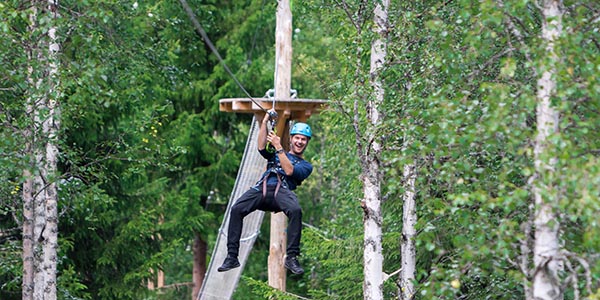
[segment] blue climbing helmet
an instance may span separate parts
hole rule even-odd
[[[308,124],[300,122],[294,124],[290,131],[290,136],[296,135],[297,134],[301,134],[309,138],[309,140],[312,136],[312,132],[310,127]]]

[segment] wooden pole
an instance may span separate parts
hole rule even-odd
[[[291,79],[292,43],[292,17],[289,0],[278,0],[278,4],[276,18],[276,22],[275,89],[275,99],[290,99]],[[287,217],[281,212],[279,213],[271,213],[270,236],[270,251],[268,259],[268,281],[269,285],[282,291],[286,290],[286,271],[284,265],[284,259],[286,251],[287,242],[286,229]],[[278,122],[287,123],[287,120],[283,115]],[[287,141],[282,140],[282,144],[287,144]],[[278,131],[279,136],[285,132]]]

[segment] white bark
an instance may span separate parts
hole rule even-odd
[[[34,183],[35,163],[27,164],[27,166],[23,172],[24,181],[23,188],[23,251],[22,255],[23,263],[23,272],[22,295],[22,300],[33,300],[35,270],[34,251],[36,243],[35,232],[35,212],[37,191],[40,187]],[[26,140],[24,152],[37,158],[34,152],[37,147],[36,139],[35,126],[31,125],[24,130],[24,135]],[[30,94],[26,106],[26,112],[28,116],[33,116],[36,111],[36,96]],[[29,18],[30,22],[29,31],[33,31],[37,29],[37,18],[38,12],[35,6],[31,10]],[[31,63],[28,69],[28,82],[31,86],[35,86],[36,80],[33,75],[34,69]],[[28,54],[28,59],[32,62],[37,59],[39,54],[35,51],[36,47],[29,47],[32,49]]]
[[[42,39],[32,46],[30,55],[29,80],[32,92],[28,98],[27,111],[33,116],[32,125],[27,129],[25,134],[27,138],[26,151],[32,155],[32,163],[29,169],[24,171],[25,179],[23,197],[24,205],[23,240],[23,282],[22,299],[27,300],[57,300],[56,286],[57,279],[58,219],[57,199],[58,199],[56,182],[58,149],[56,142],[57,135],[60,125],[58,119],[57,89],[58,85],[57,76],[58,71],[57,54],[60,48],[57,39],[55,27],[49,27],[47,39]],[[57,18],[58,2],[53,0],[48,0],[47,5],[43,9],[37,6],[42,2],[32,1],[32,8],[30,16],[31,30],[38,30],[38,8],[49,15],[50,19]]]
[[[364,272],[363,295],[365,300],[383,299],[383,277],[382,231],[381,194],[381,175],[379,158],[381,153],[381,145],[375,131],[381,123],[380,118],[379,107],[382,103],[385,95],[381,73],[385,65],[387,50],[387,30],[389,1],[385,0],[377,3],[374,12],[375,30],[379,35],[372,43],[371,51],[370,80],[373,89],[373,101],[368,101],[367,112],[370,123],[370,138],[371,142],[362,172],[364,199],[363,208],[365,212],[364,217]]]
[[[374,300],[383,299],[383,267],[382,244],[382,224],[380,198],[380,185],[379,181],[365,178],[363,181],[364,186],[363,190],[365,199],[364,208],[365,212],[364,221],[364,236],[363,271],[364,275],[363,290],[364,299]],[[369,164],[374,167],[376,164]]]
[[[534,226],[535,226],[533,283],[532,287],[534,299],[545,300],[563,299],[560,281],[558,274],[562,269],[562,263],[559,255],[559,221],[554,210],[557,199],[553,184],[548,181],[555,169],[556,158],[549,156],[550,136],[558,131],[559,112],[551,104],[551,98],[556,88],[555,74],[556,70],[555,65],[559,62],[555,47],[555,41],[560,35],[562,31],[562,2],[557,0],[544,0],[542,11],[543,18],[542,31],[542,39],[546,42],[547,62],[542,64],[542,74],[538,82],[537,98],[538,102],[537,109],[537,128],[538,132],[535,142],[534,150],[536,174],[533,187],[535,204]]]
[[[400,291],[401,299],[406,300],[414,299],[415,289],[414,283],[416,271],[416,251],[415,242],[416,230],[415,228],[417,220],[415,197],[416,191],[415,183],[416,173],[416,167],[414,163],[409,163],[404,166],[403,173],[403,177],[405,180],[405,191],[403,197],[403,222],[402,229],[401,252],[401,260],[402,270],[400,274]]]
[[[34,277],[33,248],[34,250],[33,227],[34,216],[33,209],[34,204],[32,172],[27,168],[23,173],[25,180],[23,184],[23,191],[22,195],[23,199],[23,221],[22,225],[23,245],[22,257],[23,265],[22,300],[33,300]],[[31,143],[27,142],[25,147],[26,153],[30,153],[31,149]],[[25,134],[26,138],[30,138],[32,135],[30,130],[26,130]]]

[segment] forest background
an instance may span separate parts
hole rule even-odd
[[[537,207],[534,197],[540,188],[552,212],[549,224],[558,231],[561,299],[599,299],[600,125],[600,32],[600,4],[596,1],[560,1],[562,30],[554,45],[558,59],[550,55],[542,34],[545,1],[510,0],[395,1],[388,7],[387,60],[381,74],[385,96],[379,107],[382,123],[371,127],[369,50],[375,37],[373,14],[375,4],[368,1],[293,1],[294,28],[292,86],[302,98],[330,99],[329,108],[309,120],[315,134],[305,157],[315,165],[315,173],[297,190],[305,213],[301,262],[308,271],[302,278],[288,278],[288,293],[280,293],[267,287],[268,217],[254,246],[234,299],[261,299],[273,295],[280,299],[363,299],[363,178],[365,145],[381,141],[380,163],[383,272],[390,274],[400,269],[406,178],[412,178],[416,207],[415,298],[420,299],[529,299],[532,279],[539,271],[532,258]],[[56,217],[36,226],[46,235],[46,225],[57,224],[56,286],[58,299],[190,299],[193,291],[194,250],[209,259],[244,150],[252,116],[219,112],[218,99],[245,96],[194,29],[180,4],[174,1],[6,1],[0,3],[0,237],[0,299],[24,299],[24,248],[35,239],[25,233],[30,200],[56,188]],[[257,0],[221,1],[188,1],[227,64],[250,94],[260,97],[273,86],[276,1]],[[555,84],[551,104],[558,113],[557,128],[545,143],[552,171],[538,184],[537,148],[538,80],[550,64]],[[391,276],[381,286],[385,300],[404,298],[397,276]],[[147,281],[155,281],[158,269],[165,273],[165,287],[149,289]],[[54,152],[56,171],[43,157]],[[414,165],[414,177],[406,177],[405,165]]]

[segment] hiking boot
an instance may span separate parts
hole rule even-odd
[[[304,270],[300,265],[296,257],[294,257],[296,256],[286,257],[284,266],[294,274],[295,274],[299,275],[304,273]]]
[[[240,264],[237,258],[238,257],[228,256],[227,256],[222,265],[217,269],[219,271],[217,272],[222,272],[230,270],[236,268],[240,266]]]

